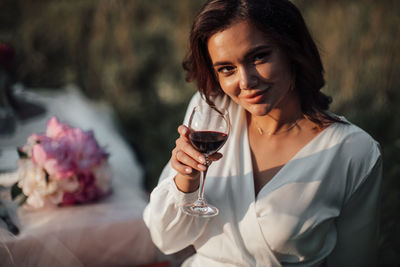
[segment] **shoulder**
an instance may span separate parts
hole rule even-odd
[[[336,166],[340,166],[348,170],[353,170],[357,172],[357,176],[364,176],[375,164],[381,156],[380,144],[364,130],[342,117],[339,118],[343,120],[343,123],[339,122],[334,122],[323,131],[318,138],[318,142],[314,143],[318,146],[318,151],[323,151],[328,152],[330,161]]]
[[[330,126],[330,138],[334,139],[343,146],[343,147],[352,152],[351,154],[358,155],[362,157],[371,153],[380,155],[380,146],[378,142],[369,134],[364,130],[349,121],[343,117],[339,117],[345,122],[343,123],[335,123]]]
[[[188,107],[193,107],[197,105],[203,101],[205,101],[202,97],[200,93],[198,91],[196,92],[195,92],[191,99],[190,99]]]
[[[335,141],[333,145],[337,147],[337,153],[336,158],[344,168],[346,168],[350,180],[356,188],[363,182],[377,164],[381,164],[381,159],[382,157],[379,143],[364,130],[343,118],[346,123],[334,123],[328,128],[329,132],[329,138]]]
[[[346,195],[345,202],[347,202],[353,194],[355,192],[364,184],[369,180],[373,184],[379,183],[382,177],[382,156],[379,143],[369,134],[365,131],[342,117],[342,119],[347,123],[335,123],[330,126],[331,136],[337,139],[337,152],[333,160],[335,168],[342,169],[345,178]]]

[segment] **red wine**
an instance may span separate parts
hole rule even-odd
[[[227,139],[228,135],[224,133],[220,132],[210,131],[196,131],[189,134],[189,138],[193,146],[200,152],[209,155],[214,153],[220,149]]]

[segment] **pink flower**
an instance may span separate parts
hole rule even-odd
[[[33,135],[27,140],[34,143],[32,147],[32,159],[35,164],[44,168],[49,175],[57,179],[61,179],[69,177],[74,173],[85,172],[98,165],[109,156],[99,145],[96,140],[92,131],[84,131],[78,128],[73,128],[64,123],[60,123],[54,116],[49,121],[47,125],[46,135]]]
[[[47,136],[54,139],[58,139],[70,134],[70,132],[74,129],[65,123],[60,123],[56,117],[51,117],[47,123],[46,136]]]
[[[80,203],[85,203],[92,202],[96,200],[105,195],[96,185],[96,178],[93,173],[81,173],[77,175],[80,186],[78,190],[74,192],[65,192],[62,200],[61,204],[66,205],[70,205]]]
[[[19,149],[29,157],[25,161],[21,160],[19,185],[28,197],[27,203],[32,206],[38,208],[48,205],[69,205],[79,203],[85,203],[94,201],[105,195],[110,193],[111,172],[107,160],[109,155],[105,151],[97,142],[92,131],[84,131],[78,128],[74,128],[64,123],[59,122],[56,117],[52,117],[47,124],[46,134],[33,134],[29,137],[26,145]]]
[[[100,164],[103,160],[108,158],[108,154],[100,147],[96,140],[92,131],[85,132],[80,129],[76,128],[68,135],[68,142],[73,155],[77,170],[81,172],[87,171],[96,166]]]
[[[33,145],[39,143],[40,143],[43,138],[46,138],[46,135],[42,134],[38,134],[34,133],[32,134],[28,137],[27,144],[29,145]]]
[[[68,140],[61,140],[55,141],[47,137],[42,139],[40,143],[34,145],[32,149],[32,159],[35,164],[45,169],[48,174],[56,179],[61,179],[69,177],[77,170],[72,151],[70,149],[70,145]]]

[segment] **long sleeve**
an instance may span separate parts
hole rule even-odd
[[[185,214],[180,210],[180,206],[185,203],[190,203],[196,200],[198,191],[191,193],[183,193],[178,190],[173,180],[173,176],[169,176],[160,182],[160,183],[154,190],[151,195],[149,204],[144,211],[144,220],[151,233],[152,240],[161,251],[167,254],[178,252],[194,242],[201,234],[204,230],[209,219],[192,217]]]
[[[361,267],[376,266],[377,261],[378,223],[379,219],[378,212],[379,195],[382,172],[382,161],[380,156],[371,171],[366,178],[363,183],[350,198],[342,209],[341,214],[336,223],[337,235],[337,243],[334,250],[328,258],[328,266]]]
[[[192,217],[185,214],[180,210],[180,206],[186,203],[192,203],[197,199],[198,191],[190,193],[184,193],[178,190],[175,184],[174,179],[176,171],[172,169],[171,164],[168,162],[161,175],[157,187],[151,192],[150,201],[143,214],[144,220],[151,233],[152,240],[161,251],[167,254],[174,253],[192,244],[202,233],[209,219]],[[198,93],[193,97],[188,106],[184,121],[184,125],[188,121],[192,108],[202,99]]]

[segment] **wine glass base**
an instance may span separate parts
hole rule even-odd
[[[218,215],[219,211],[216,207],[213,206],[208,204],[206,205],[199,206],[193,203],[189,203],[191,204],[186,204],[181,207],[182,211],[186,214],[191,216],[202,217],[212,217]]]

